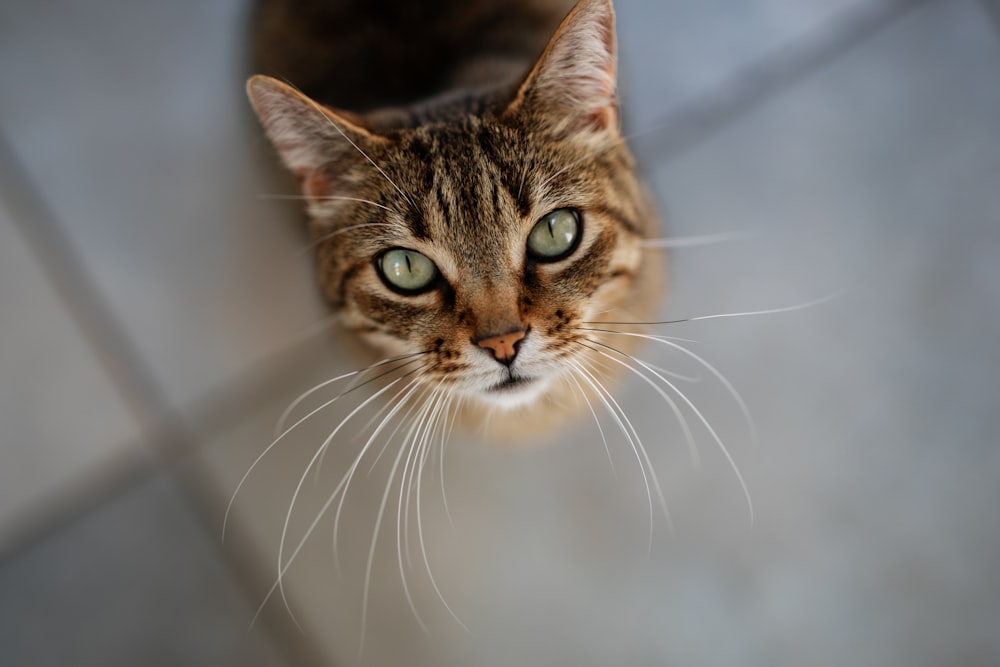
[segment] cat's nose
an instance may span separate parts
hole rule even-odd
[[[517,353],[518,344],[526,335],[526,330],[516,330],[505,334],[487,337],[475,341],[476,345],[486,350],[491,351],[494,357],[498,362],[508,366],[512,364]]]

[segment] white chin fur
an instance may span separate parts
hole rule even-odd
[[[525,406],[536,401],[548,388],[549,382],[543,379],[537,379],[529,383],[514,388],[498,391],[477,391],[475,395],[478,400],[487,405],[505,410],[511,410]]]

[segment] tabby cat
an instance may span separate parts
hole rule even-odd
[[[657,235],[657,218],[619,129],[614,16],[610,0],[582,0],[572,8],[561,0],[382,0],[311,2],[271,0],[261,4],[255,19],[256,68],[293,84],[259,74],[247,82],[252,105],[285,166],[297,177],[308,213],[323,293],[341,321],[387,357],[379,365],[403,378],[396,400],[448,400],[466,426],[481,425],[497,438],[535,437],[602,400],[608,408],[606,383],[634,363],[628,355],[639,337],[605,333],[601,324],[650,321],[661,297],[661,252],[644,250],[643,241]]]

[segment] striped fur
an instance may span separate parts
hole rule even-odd
[[[468,17],[490,4],[453,2],[459,25],[476,25],[473,43],[485,45],[482,53],[456,46],[447,72],[413,74],[413,89],[381,91],[377,70],[363,81],[368,92],[344,91],[347,109],[330,107],[337,94],[323,84],[318,61],[304,77],[305,93],[267,76],[254,76],[247,85],[253,105],[284,163],[300,180],[318,253],[321,288],[343,322],[388,355],[424,352],[432,357],[422,381],[446,386],[467,397],[466,421],[476,421],[497,408],[513,418],[495,420],[500,434],[535,433],[579,410],[579,385],[564,381],[583,349],[578,327],[589,320],[648,321],[660,297],[658,257],[640,249],[640,240],[656,235],[657,220],[618,129],[613,14],[609,0],[582,0],[557,28],[553,16],[560,3],[503,2],[512,22],[536,21],[506,48],[494,37],[517,33],[499,19],[477,23]],[[573,254],[553,263],[535,261],[526,250],[526,239],[536,223],[550,211],[567,208],[579,211],[583,237]],[[419,252],[436,263],[440,276],[432,289],[419,294],[402,294],[389,288],[376,269],[379,256],[392,247]],[[510,331],[524,332],[512,365],[500,364],[478,341]],[[278,36],[289,32],[288,20],[275,29],[273,1],[260,12],[262,41],[274,50]],[[436,21],[447,15],[444,2],[436,1],[428,15]],[[405,78],[408,64],[401,58],[391,79]],[[538,25],[554,33],[547,45],[537,39]],[[398,105],[372,110],[365,105],[387,101]],[[409,25],[406,34],[421,34],[422,25]],[[459,88],[441,82],[465,81]]]

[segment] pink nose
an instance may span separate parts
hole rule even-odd
[[[517,353],[516,344],[526,336],[526,331],[516,331],[496,336],[492,336],[475,342],[480,347],[491,351],[498,362],[509,364],[512,362]]]

